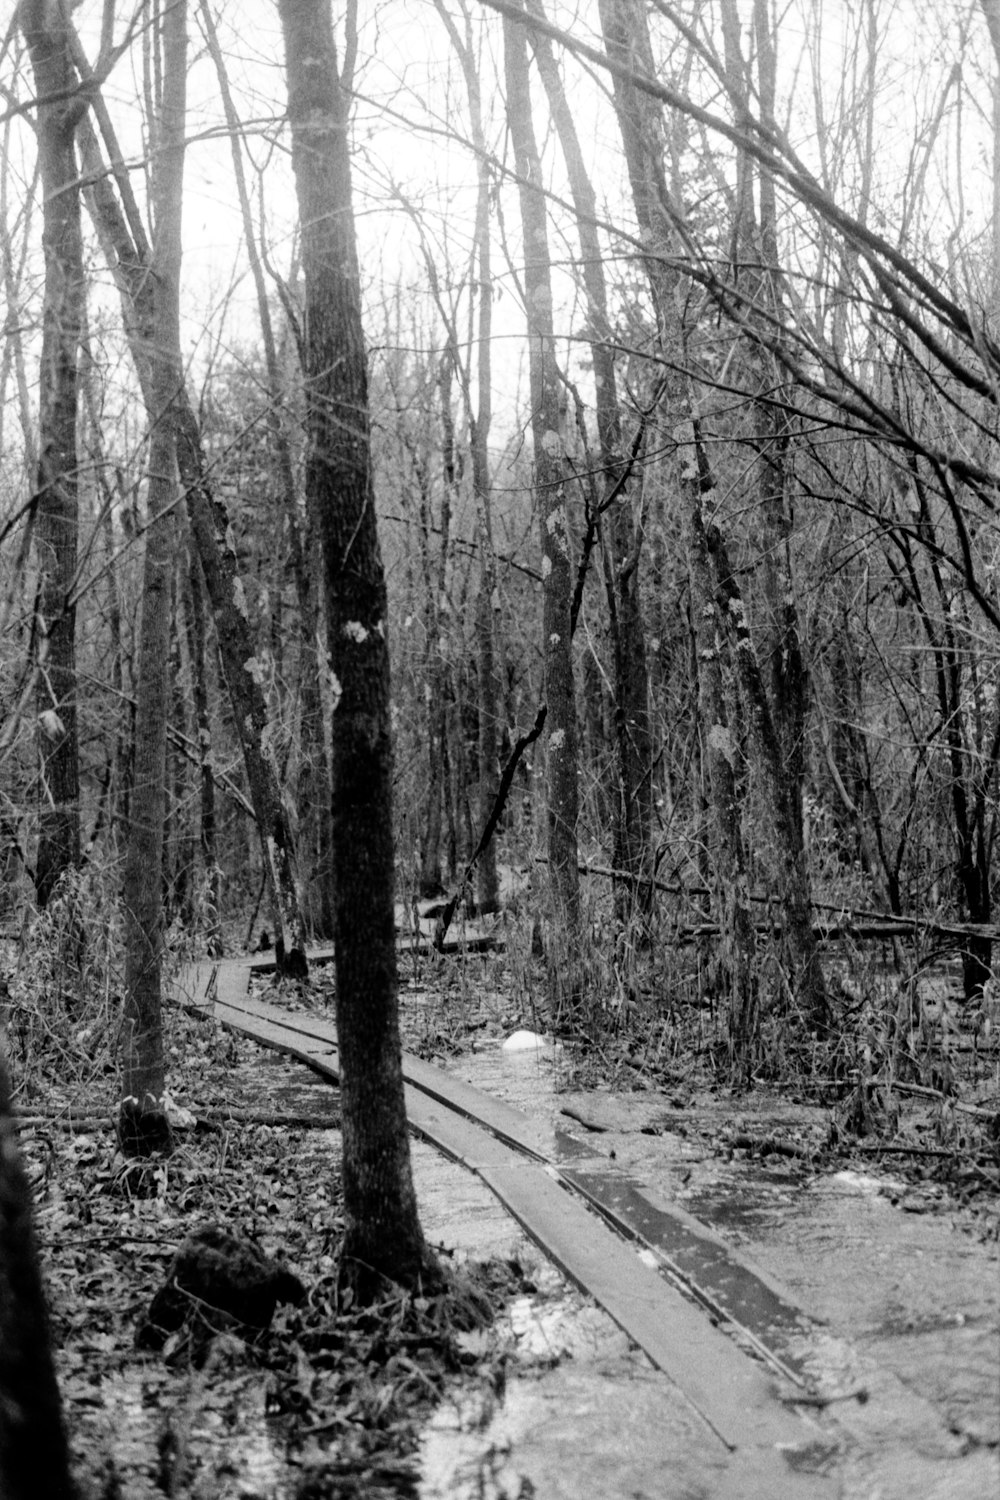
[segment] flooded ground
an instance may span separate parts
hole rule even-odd
[[[830,1493],[851,1500],[977,1500],[1000,1493],[1000,1258],[983,1218],[956,1206],[935,1186],[911,1185],[881,1168],[814,1173],[802,1163],[721,1159],[704,1127],[712,1109],[671,1111],[662,1095],[556,1092],[564,1062],[555,1048],[511,1055],[492,1043],[450,1065],[449,1071],[552,1126],[554,1153],[560,1155],[559,1131],[572,1130],[594,1163],[643,1183],[652,1206],[681,1207],[712,1228],[763,1281],[808,1315],[790,1353],[819,1400],[814,1437],[817,1453],[788,1494]],[[510,1338],[524,1356],[513,1362],[504,1399],[489,1411],[440,1410],[425,1436],[423,1495],[429,1500],[506,1500],[529,1495],[686,1497],[765,1494],[713,1452],[690,1408],[605,1317],[567,1289],[550,1284],[543,1300],[522,1308]],[[484,1186],[424,1148],[418,1148],[417,1173],[427,1230],[475,1253],[530,1254]],[[822,1130],[826,1112],[754,1100],[747,1118],[759,1131],[781,1118]]]
[[[717,1492],[706,1486],[706,1475],[722,1478],[724,1454],[705,1455],[705,1427],[678,1389],[655,1369],[602,1310],[571,1288],[540,1258],[490,1192],[476,1178],[429,1147],[415,1143],[414,1164],[422,1221],[429,1238],[473,1259],[489,1255],[516,1258],[532,1268],[539,1293],[517,1299],[510,1309],[503,1330],[512,1353],[503,1394],[445,1401],[427,1426],[421,1457],[420,1500],[527,1500],[534,1495],[560,1500],[621,1496],[691,1500]]]

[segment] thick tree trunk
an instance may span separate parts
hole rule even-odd
[[[394,920],[394,870],[387,602],[374,505],[366,366],[347,136],[347,111],[338,76],[329,0],[279,0],[285,46],[293,161],[300,215],[304,279],[309,449],[306,478],[313,514],[320,519],[325,572],[329,664],[335,695],[332,726],[336,887],[337,1023],[342,1066],[345,1259],[355,1264],[358,1286],[370,1288],[372,1271],[412,1286],[437,1272],[419,1224],[411,1170],[402,1076]]]
[[[157,102],[152,163],[154,242],[151,259],[153,294],[151,341],[147,353],[150,393],[154,404],[150,437],[142,610],[139,634],[133,789],[124,882],[126,937],[125,994],[122,1040],[122,1091],[119,1120],[119,1135],[126,1155],[145,1156],[171,1148],[171,1132],[164,1105],[166,1083],[161,1004],[162,914],[166,809],[166,747],[170,705],[170,655],[177,483],[174,406],[182,382],[179,321],[187,55],[187,0],[177,0],[164,12],[158,41],[162,48],[162,96]]]
[[[35,875],[37,903],[45,907],[61,877],[80,863],[80,827],[74,586],[77,562],[78,520],[78,463],[77,444],[78,358],[83,327],[84,281],[78,170],[74,137],[82,106],[71,94],[77,81],[71,59],[69,29],[62,10],[43,0],[22,0],[18,15],[31,59],[37,96],[56,100],[38,107],[37,142],[43,197],[43,249],[45,269],[35,533],[40,580],[35,614],[40,767],[39,823]]]
[[[577,841],[578,797],[578,732],[573,669],[571,614],[572,586],[571,547],[566,491],[564,420],[554,345],[553,308],[546,204],[532,120],[525,28],[505,17],[503,26],[508,115],[519,189],[524,255],[524,289],[527,324],[535,489],[541,539],[543,590],[543,653],[545,673],[549,877],[553,924],[549,969],[555,1003],[575,1003],[579,996],[575,962],[581,917]]]
[[[164,1108],[165,1072],[161,1008],[162,906],[166,802],[166,738],[170,704],[168,661],[171,623],[171,585],[174,562],[172,506],[177,496],[174,448],[168,419],[155,427],[150,445],[142,609],[138,650],[133,783],[123,889],[125,916],[125,976],[122,1039],[122,1075],[119,1133],[125,1155],[140,1156],[171,1149],[171,1132]],[[167,13],[173,16],[183,8],[180,0]]]
[[[70,1478],[68,1452],[59,1393],[52,1360],[50,1332],[32,1218],[30,1186],[20,1157],[12,1112],[10,1080],[0,1043],[0,1494],[4,1500],[73,1500],[76,1492]]]

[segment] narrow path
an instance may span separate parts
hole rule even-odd
[[[800,1359],[789,1346],[793,1331],[801,1337],[808,1325],[800,1311],[705,1227],[686,1214],[649,1201],[638,1184],[568,1134],[538,1126],[520,1112],[411,1055],[404,1055],[407,1114],[412,1130],[479,1177],[548,1258],[580,1289],[592,1297],[682,1392],[716,1440],[737,1462],[744,1493],[809,1500],[838,1493],[830,1477],[810,1470],[812,1456],[826,1460],[837,1443],[816,1424]],[[333,1020],[306,1012],[291,1012],[248,995],[251,975],[269,969],[266,961],[236,960],[189,966],[178,979],[177,1000],[190,1009],[299,1060],[334,1081],[340,1074]],[[749,1344],[761,1358],[753,1360],[743,1350]],[[722,1329],[739,1337],[740,1348]]]

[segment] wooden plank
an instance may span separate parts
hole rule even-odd
[[[679,1387],[725,1445],[732,1450],[794,1444],[803,1440],[802,1420],[775,1401],[772,1384],[763,1371],[707,1320],[702,1311],[685,1299],[542,1167],[523,1161],[506,1166],[485,1166],[478,1172],[529,1235],[573,1283],[596,1300],[639,1347]]]
[[[216,1003],[235,1004],[247,997],[252,971],[248,965],[232,962],[220,963],[217,974],[215,991]]]
[[[546,1256],[587,1295],[593,1297],[684,1396],[724,1446],[739,1456],[740,1472],[754,1476],[753,1484],[770,1497],[832,1497],[836,1492],[833,1482],[811,1474],[790,1472],[781,1453],[806,1446],[815,1433],[807,1422],[777,1401],[768,1375],[704,1317],[704,1312],[677,1291],[565,1188],[555,1169],[527,1159],[434,1100],[408,1088],[406,1111],[417,1133],[480,1176]]]
[[[215,984],[219,966],[217,962],[207,961],[183,965],[172,984],[175,998],[184,1006],[203,1007],[211,1004],[214,998]]]
[[[687,1288],[713,1315],[726,1320],[792,1381],[805,1384],[802,1363],[795,1351],[807,1321],[792,1298],[705,1226],[677,1207],[635,1183],[604,1157],[592,1158],[591,1146],[580,1143],[578,1156],[565,1160],[571,1138],[564,1136],[557,1142],[553,1132],[532,1122],[517,1110],[423,1060],[403,1054],[407,1114],[413,1128],[475,1172],[492,1137],[505,1146],[499,1156],[490,1149],[488,1160],[508,1165],[518,1159],[508,1147],[548,1164],[566,1186],[585,1197],[616,1232],[649,1248],[675,1283]],[[293,1011],[246,996],[233,1005],[216,1003],[217,1018],[293,1056],[335,1081],[339,1076],[336,1029],[332,1018],[302,1011]],[[443,1124],[449,1111],[479,1126],[479,1136],[460,1137],[473,1145],[460,1153],[453,1150]],[[553,1164],[557,1144],[560,1161]],[[436,1105],[429,1114],[426,1100]]]
[[[705,1313],[664,1278],[571,1192],[570,1178],[544,1159],[544,1148],[553,1138],[510,1107],[408,1054],[404,1060],[407,1117],[414,1131],[479,1176],[545,1254],[588,1295],[592,1296],[662,1372],[681,1390],[717,1438],[745,1464],[770,1496],[825,1497],[833,1493],[825,1481],[798,1471],[793,1489],[778,1450],[803,1445],[810,1431],[799,1415],[776,1402],[767,1374],[706,1318]],[[213,1015],[223,1024],[293,1057],[334,1081],[340,1076],[333,1019],[307,1012],[290,1011],[247,995],[251,965],[233,963],[218,965]],[[631,1224],[623,1217],[622,1228],[642,1239],[642,1202]],[[614,1222],[612,1207],[605,1201],[602,1211]],[[615,1171],[602,1159],[601,1172]]]
[[[481,1123],[498,1136],[534,1156],[545,1159],[551,1155],[554,1143],[553,1131],[531,1121],[521,1112],[450,1075],[440,1068],[405,1052],[403,1058],[404,1079],[431,1097],[439,1100],[455,1111]],[[248,1018],[259,1017],[286,1028],[297,1035],[322,1039],[331,1047],[337,1047],[336,1027],[332,1018],[308,1011],[292,1011],[245,994],[231,1000],[228,981],[220,975],[220,999]]]

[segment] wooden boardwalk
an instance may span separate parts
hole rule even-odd
[[[594,1158],[585,1142],[550,1129],[417,1057],[404,1054],[407,1116],[413,1131],[481,1178],[545,1255],[599,1304],[685,1396],[748,1480],[745,1493],[806,1500],[837,1494],[836,1482],[801,1463],[813,1445],[831,1443],[809,1412],[810,1394],[799,1356],[809,1325],[788,1297],[745,1263],[717,1236],[684,1212],[653,1198],[605,1158]],[[180,1004],[300,1061],[334,1082],[340,1077],[336,1030],[332,1018],[263,1002],[248,994],[251,975],[272,967],[267,961],[246,959],[189,965],[179,976],[174,995]],[[760,1357],[743,1352],[749,1344]]]

